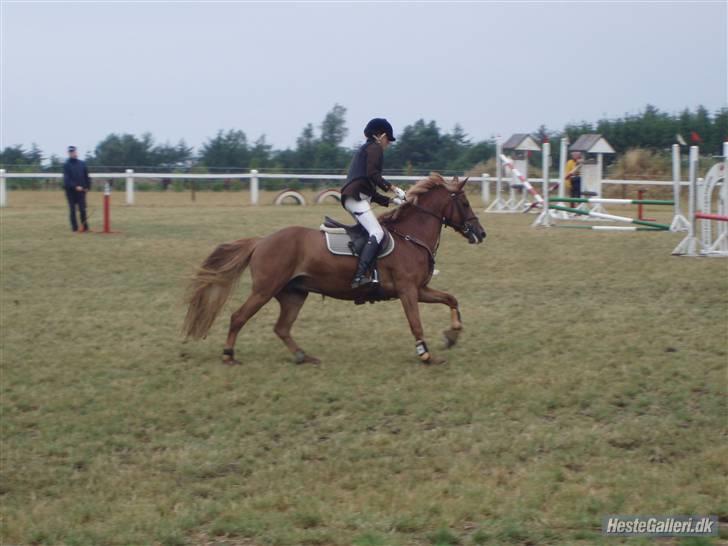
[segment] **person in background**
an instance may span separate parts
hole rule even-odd
[[[63,183],[70,212],[70,219],[71,227],[73,232],[79,232],[79,228],[76,216],[76,208],[78,208],[80,216],[81,226],[80,232],[87,232],[89,228],[87,220],[86,193],[91,189],[91,182],[87,167],[84,161],[78,159],[77,150],[75,146],[68,146],[68,158],[63,167]]]
[[[581,198],[581,168],[583,160],[580,152],[575,151],[571,153],[571,157],[568,161],[565,168],[566,173],[565,178],[568,184],[570,197],[575,198]],[[576,203],[571,203],[572,208],[576,208]]]

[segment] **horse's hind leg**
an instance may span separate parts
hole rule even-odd
[[[451,311],[451,328],[443,332],[445,339],[445,344],[448,349],[455,345],[463,328],[457,299],[451,294],[428,287],[424,287],[419,289],[419,301],[423,303],[441,303],[447,305]]]
[[[241,364],[234,357],[234,349],[237,337],[242,328],[271,298],[271,296],[257,292],[252,292],[245,302],[231,317],[229,330],[223,353],[223,363],[228,365]]]
[[[312,356],[306,354],[294,340],[291,335],[291,329],[308,295],[308,292],[288,289],[282,291],[275,296],[280,305],[280,314],[274,328],[276,334],[293,354],[295,359],[296,364],[310,363],[319,364],[320,360]]]

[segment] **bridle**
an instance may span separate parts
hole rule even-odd
[[[462,189],[458,191],[450,192],[450,201],[444,206],[441,215],[420,206],[414,202],[410,202],[410,205],[420,211],[436,218],[440,221],[441,225],[452,228],[466,236],[475,232],[471,223],[474,219],[477,223],[477,217],[473,215],[466,217],[464,209],[459,197],[465,193]],[[445,214],[445,209],[454,204],[460,218],[465,218],[461,224],[454,224]]]
[[[473,215],[466,217],[461,224],[454,224],[445,213],[446,209],[454,204],[460,217],[465,217],[463,205],[460,201],[459,196],[466,193],[462,190],[450,192],[449,200],[439,214],[433,211],[424,208],[413,201],[409,201],[410,206],[417,210],[433,217],[439,221],[441,225],[452,228],[468,237],[474,232],[473,227],[470,222],[474,220],[477,222],[477,217]],[[439,233],[435,248],[431,249],[426,243],[413,236],[402,233],[391,227],[388,227],[389,231],[425,249],[428,253],[431,273],[434,268],[436,254],[439,247],[440,237]]]

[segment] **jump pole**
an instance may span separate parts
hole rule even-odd
[[[111,185],[107,180],[104,187],[103,204],[103,233],[111,233],[110,224],[110,205]]]
[[[673,205],[674,201],[668,200],[632,199],[610,198],[588,198],[552,197],[551,201],[556,202],[579,203],[586,203],[593,204],[597,203],[606,204],[624,204],[647,205]]]
[[[499,154],[504,165],[509,168],[514,175],[519,179],[529,193],[533,196],[537,203],[542,205],[544,200],[542,196],[535,190],[526,177],[521,174],[519,170],[515,168],[512,160],[503,154]]]
[[[582,229],[600,231],[615,231],[626,232],[645,231],[662,232],[666,230],[662,229],[648,227],[626,226],[591,226],[569,225],[555,225],[554,227],[569,229]]]
[[[673,186],[674,216],[670,226],[670,232],[677,232],[688,231],[690,223],[686,217],[682,214],[680,206],[681,180],[681,157],[679,144],[672,145],[672,164]]]
[[[645,221],[637,219],[592,211],[588,211],[555,205],[550,205],[550,208],[573,213],[579,215],[588,216],[601,219],[634,224],[650,227],[659,230],[669,230],[669,225]]]
[[[111,182],[107,180],[104,185],[103,199],[103,203],[102,207],[103,211],[103,230],[99,232],[97,231],[93,231],[90,233],[105,234],[117,234],[121,232],[111,230],[111,190],[112,186]]]

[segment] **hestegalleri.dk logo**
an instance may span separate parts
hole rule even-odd
[[[672,516],[629,515],[609,515],[602,518],[602,534],[612,536],[717,536],[719,532],[718,517],[713,515],[707,516],[684,515]]]

